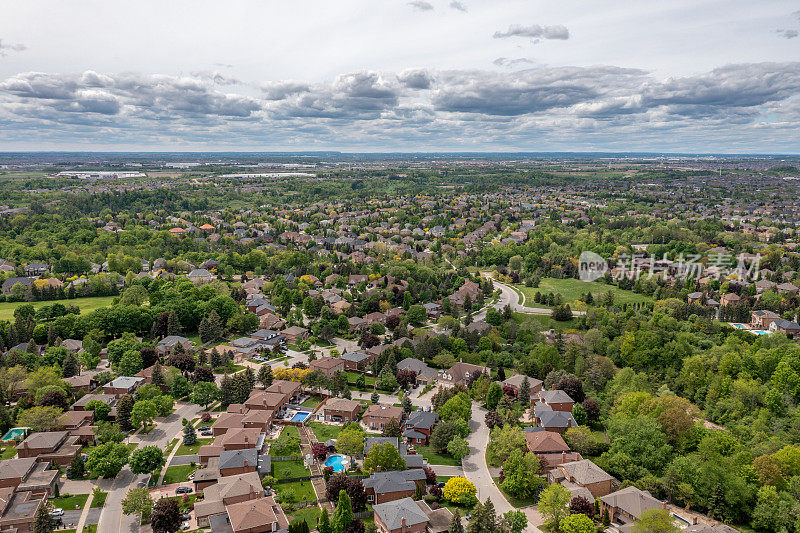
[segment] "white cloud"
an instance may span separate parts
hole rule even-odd
[[[514,37],[524,37],[534,39],[548,39],[565,40],[570,38],[569,30],[564,25],[544,26],[536,24],[525,26],[517,24],[513,24],[505,31],[496,31],[493,36],[496,39]]]
[[[430,11],[434,10],[434,6],[430,3],[424,0],[414,0],[408,3],[408,5],[419,11]]]

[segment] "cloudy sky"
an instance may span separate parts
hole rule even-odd
[[[224,0],[136,0],[27,0],[5,3],[0,21],[0,150],[266,150],[421,151],[615,151],[766,153],[800,153],[800,0],[658,0],[409,0]]]

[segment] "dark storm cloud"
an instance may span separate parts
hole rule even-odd
[[[525,26],[517,24],[513,24],[505,31],[496,31],[493,36],[495,39],[515,37],[522,37],[534,39],[547,39],[564,40],[569,39],[569,31],[564,25],[543,26],[536,24]]]

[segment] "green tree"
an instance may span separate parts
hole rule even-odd
[[[596,528],[593,521],[584,514],[572,514],[560,520],[559,525],[559,529],[564,533],[596,533]]]
[[[332,524],[331,526],[330,520],[327,509],[323,508],[321,512],[317,527],[318,533],[333,533]]]
[[[356,423],[351,423],[341,431],[337,439],[337,450],[342,453],[349,456],[358,456],[362,454],[364,447],[365,431]]]
[[[522,533],[528,524],[527,517],[523,511],[517,510],[513,510],[505,513],[502,518],[504,529],[511,533]]]
[[[62,365],[62,377],[67,378],[75,376],[80,374],[80,364],[77,359],[72,353],[68,353],[64,359]]]
[[[156,446],[147,446],[134,450],[131,455],[129,462],[131,471],[135,474],[142,474],[151,472],[164,466],[165,460],[161,449]]]
[[[19,416],[17,420],[18,425],[31,428],[35,432],[50,431],[56,428],[59,424],[59,418],[63,412],[62,408],[50,406],[36,406],[22,412]]]
[[[492,382],[490,386],[486,395],[486,408],[489,410],[495,410],[498,404],[504,393],[500,384],[496,382]]]
[[[371,446],[364,459],[363,464],[363,470],[371,473],[377,471],[403,470],[407,467],[405,461],[400,455],[394,444],[388,442]]]
[[[134,427],[140,426],[143,428],[152,423],[158,415],[158,409],[155,403],[150,400],[141,400],[134,403],[131,413],[130,420]]]
[[[527,449],[527,441],[524,433],[520,427],[506,424],[501,427],[496,427],[492,429],[490,435],[491,441],[489,445],[495,455],[503,462],[510,457],[511,453],[515,450],[522,450]]]
[[[344,533],[348,527],[354,520],[350,497],[345,490],[341,490],[336,508],[333,513],[332,520],[332,524],[333,533]]]
[[[674,524],[674,520],[667,509],[650,509],[643,512],[634,524],[633,533],[676,533],[681,530]],[[584,516],[582,515],[572,515],[575,516]]]
[[[447,445],[447,451],[452,457],[460,462],[468,455],[470,450],[469,445],[466,440],[459,435],[456,435]]]
[[[122,509],[124,514],[129,515],[141,515],[144,520],[150,518],[154,503],[149,491],[146,487],[136,487],[128,490],[122,501]]]
[[[41,505],[37,510],[34,517],[33,533],[52,533],[56,528],[56,524],[55,520],[47,509],[46,505]]]
[[[552,528],[556,529],[562,520],[569,512],[568,506],[571,498],[571,493],[567,488],[559,484],[552,484],[545,488],[542,492],[539,499],[538,507],[543,516],[547,519],[548,523]]]
[[[454,509],[452,518],[448,529],[448,533],[465,533],[463,525],[461,516],[458,508]]]
[[[265,388],[269,387],[273,381],[273,377],[271,367],[269,364],[265,364],[260,367],[258,372],[257,379]]]
[[[538,476],[540,465],[539,461],[533,453],[527,453],[519,448],[512,451],[510,455],[503,464],[503,468],[504,480],[502,484],[503,490],[515,496],[522,498],[527,498],[533,496],[538,490],[541,480]]]
[[[387,423],[384,428],[382,432],[382,436],[387,437],[393,437],[400,438],[401,434],[400,426],[396,419],[392,418]]]
[[[121,396],[117,404],[117,422],[122,430],[128,431],[134,428],[131,420],[132,410],[135,402],[132,396],[128,394]]]
[[[86,409],[93,412],[95,421],[103,421],[107,420],[109,413],[110,415],[111,407],[107,404],[99,400],[95,399],[90,401],[86,404]]]
[[[471,519],[467,527],[467,533],[495,533],[498,529],[497,517],[493,504],[489,498],[482,504],[479,502],[473,511]]]
[[[70,479],[82,479],[85,473],[84,460],[81,454],[75,454],[77,455],[73,458],[67,471],[68,477]]]
[[[214,382],[202,382],[202,381],[195,384],[193,390],[193,400],[197,405],[202,405],[205,410],[210,403],[216,400],[219,396],[219,390]]]
[[[130,451],[128,447],[120,443],[109,442],[101,445],[90,451],[87,456],[86,463],[86,468],[94,475],[112,478],[116,476],[122,468],[128,461]]]
[[[425,309],[422,305],[411,305],[407,311],[406,317],[409,323],[413,325],[418,326],[424,324],[427,319],[427,313]]]
[[[190,422],[183,427],[183,444],[187,446],[191,446],[195,444],[197,440],[196,433],[194,426]]]

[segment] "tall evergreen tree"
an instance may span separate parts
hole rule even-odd
[[[166,383],[163,373],[163,369],[157,360],[153,368],[151,379],[151,383],[159,387],[164,386]]]
[[[519,389],[517,396],[517,400],[524,406],[527,407],[530,403],[530,383],[528,377],[524,377]]]
[[[180,335],[182,331],[181,325],[175,312],[176,311],[171,311],[169,314],[167,319],[166,332],[168,336],[173,335]]]
[[[184,426],[183,431],[183,445],[190,446],[196,443],[197,440],[196,433],[194,426],[189,422]]]
[[[333,531],[327,509],[323,508],[318,522],[317,529],[320,533],[333,533]]]
[[[67,354],[62,363],[62,377],[67,378],[75,376],[80,374],[80,364],[75,356],[71,352]]]
[[[131,413],[135,402],[133,396],[125,394],[120,398],[117,404],[117,422],[123,431],[130,431],[133,427],[131,421]]]
[[[257,378],[258,382],[262,383],[265,388],[269,387],[272,384],[273,378],[271,366],[267,364],[263,364],[259,370]]]
[[[333,533],[344,533],[348,526],[352,523],[354,518],[351,503],[351,499],[345,490],[340,490],[338,502],[332,518],[332,525]]]
[[[461,520],[461,516],[459,510],[455,509],[448,529],[448,533],[465,533],[463,525]]]
[[[222,407],[227,408],[231,403],[236,403],[235,398],[235,393],[233,385],[233,381],[226,373],[222,379],[220,385],[220,400]]]
[[[41,505],[36,512],[34,520],[34,525],[33,529],[34,533],[52,533],[56,527],[56,521],[47,509],[45,505]]]

